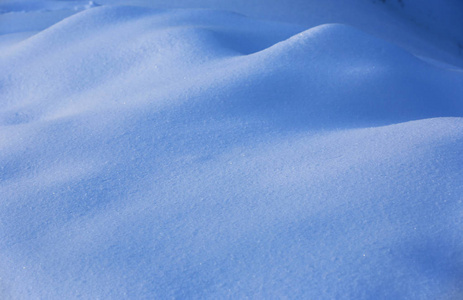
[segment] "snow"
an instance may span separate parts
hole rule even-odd
[[[376,1],[356,0],[298,1],[120,0],[86,1],[7,1],[0,3],[0,267],[0,299],[165,299],[169,298],[412,299],[462,299],[463,242],[461,238],[463,226],[463,57],[458,45],[463,43],[460,1]]]

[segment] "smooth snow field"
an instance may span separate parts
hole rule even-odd
[[[168,0],[37,1],[1,0],[0,5],[0,299],[456,299],[463,299],[463,2],[459,0]]]

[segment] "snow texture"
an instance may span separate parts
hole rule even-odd
[[[463,5],[461,1],[385,0],[289,0],[173,0],[31,1],[7,0],[0,4],[0,299],[463,299]]]

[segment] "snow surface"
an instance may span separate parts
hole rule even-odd
[[[328,299],[463,299],[463,6],[461,1],[375,0],[282,1],[278,0],[193,0],[13,1],[0,2],[0,299],[231,299],[253,298]]]

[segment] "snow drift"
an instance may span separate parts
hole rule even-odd
[[[206,9],[158,9],[136,6],[100,5],[78,1],[62,2],[47,1],[36,7],[25,1],[3,6],[4,16],[35,13],[42,22],[30,22],[30,28],[3,31],[0,42],[0,295],[8,299],[109,298],[113,299],[174,298],[213,298],[420,299],[457,299],[463,296],[462,196],[463,192],[463,71],[448,63],[458,58],[439,61],[447,50],[409,53],[420,42],[405,48],[391,42],[368,33],[346,24],[333,23],[307,27],[303,24],[257,19],[231,12]],[[44,19],[60,21],[42,29]]]

